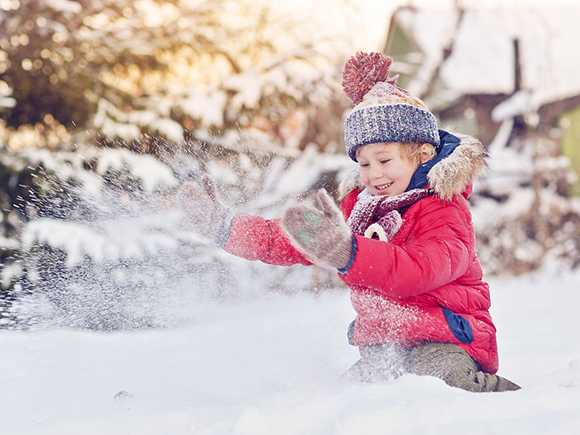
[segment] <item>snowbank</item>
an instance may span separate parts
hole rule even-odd
[[[492,281],[493,311],[500,345],[501,373],[524,387],[518,392],[473,394],[448,387],[438,379],[406,375],[394,381],[374,384],[351,383],[339,377],[358,357],[357,350],[346,343],[345,330],[353,315],[347,292],[340,289],[317,295],[270,296],[245,302],[200,302],[190,297],[177,301],[189,314],[178,327],[160,330],[109,333],[53,329],[29,331],[0,331],[0,434],[189,434],[432,434],[575,433],[580,422],[580,318],[576,315],[580,297],[577,287],[578,278],[530,277]]]

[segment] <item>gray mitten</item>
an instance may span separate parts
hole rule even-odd
[[[179,189],[177,193],[177,204],[185,213],[188,221],[194,228],[199,233],[213,240],[217,240],[220,235],[226,220],[231,213],[230,209],[226,207],[218,201],[216,189],[212,179],[208,175],[204,175],[199,183],[189,182],[185,182]]]
[[[342,269],[348,265],[351,259],[352,249],[352,234],[345,222],[341,212],[324,189],[320,189],[317,196],[319,203],[318,208],[313,199],[307,199],[300,203],[289,207],[283,215],[283,224],[285,231],[289,234],[294,246],[312,260],[315,264]]]

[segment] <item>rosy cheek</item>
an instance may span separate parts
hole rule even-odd
[[[368,172],[363,170],[360,170],[360,177],[363,184],[368,187],[368,180],[369,182]]]

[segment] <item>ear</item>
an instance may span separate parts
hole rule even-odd
[[[421,164],[422,164],[434,157],[433,149],[432,145],[427,143],[423,143],[420,149],[419,155],[420,163]]]

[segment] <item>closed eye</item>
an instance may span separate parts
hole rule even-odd
[[[389,162],[391,159],[381,159],[380,162],[381,164],[385,164]]]

